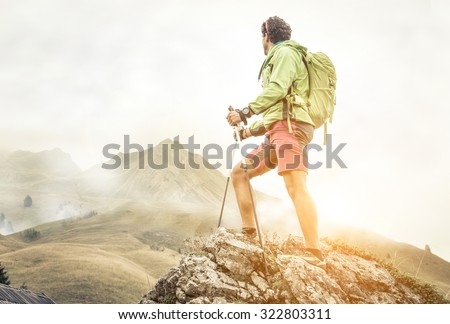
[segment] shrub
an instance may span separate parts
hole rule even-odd
[[[33,202],[31,197],[28,195],[27,195],[24,200],[24,207],[31,207]]]
[[[31,242],[39,239],[41,235],[41,233],[33,228],[29,229],[28,229],[22,232],[21,233],[20,235],[23,240],[27,242]]]
[[[422,298],[422,303],[427,304],[446,304],[450,303],[444,296],[437,291],[436,287],[410,276],[405,273],[401,272],[390,263],[388,263],[378,258],[373,254],[365,250],[352,246],[348,245],[342,241],[326,239],[324,241],[329,244],[331,249],[339,252],[351,255],[355,255],[367,260],[377,261],[382,267],[387,270],[398,283],[402,284],[410,289],[416,294],[420,295]]]
[[[10,285],[9,277],[6,270],[4,266],[0,263],[0,283],[7,285]]]

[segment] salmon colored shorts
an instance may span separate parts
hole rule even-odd
[[[289,133],[288,125],[287,121],[278,121],[273,124],[268,132],[265,133],[265,141],[245,157],[251,162],[247,167],[256,171],[256,175],[260,175],[278,166],[278,174],[281,175],[284,171],[298,170],[308,172],[308,160],[306,148],[313,138],[314,126],[307,123],[291,121],[293,133]]]

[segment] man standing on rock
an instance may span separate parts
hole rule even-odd
[[[248,128],[238,127],[242,139],[265,134],[265,139],[263,143],[246,157],[249,179],[263,174],[278,166],[278,174],[283,177],[287,191],[293,201],[306,244],[306,252],[302,257],[306,262],[325,269],[326,264],[319,246],[317,209],[307,189],[306,181],[308,172],[308,164],[306,147],[313,137],[314,123],[306,111],[298,105],[292,104],[287,100],[288,96],[294,94],[302,98],[307,98],[309,89],[308,72],[302,58],[302,52],[305,56],[307,49],[291,39],[291,27],[282,19],[275,16],[264,22],[261,27],[263,48],[266,58],[262,66],[259,77],[263,77],[263,90],[259,96],[246,107],[240,110],[230,111],[227,116],[228,123],[234,127],[243,121],[246,126],[247,119],[253,115],[262,115],[262,119],[255,122]],[[242,167],[240,163],[232,170],[232,181],[235,190],[243,224],[242,229],[243,233],[252,237],[256,236],[255,218],[249,188],[249,182]]]

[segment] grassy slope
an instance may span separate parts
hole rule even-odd
[[[146,287],[156,281],[149,275],[143,267],[119,255],[105,251],[100,247],[72,244],[45,244],[30,247],[1,256],[10,274],[11,284],[18,287],[24,281],[30,290],[43,292],[58,303],[131,303],[137,301],[136,292],[144,292]]]
[[[329,233],[329,237],[335,239],[339,239],[347,243],[369,251],[375,255],[380,259],[390,263],[398,269],[414,277],[424,280],[437,286],[439,290],[444,296],[450,292],[450,263],[443,259],[431,253],[408,244],[397,242],[382,236],[364,230],[349,228],[340,228]],[[420,262],[423,256],[422,264]]]
[[[41,234],[41,238],[26,245],[21,244],[24,248],[1,254],[0,258],[8,269],[12,285],[19,286],[25,281],[29,289],[44,292],[58,303],[136,303],[142,295],[154,285],[157,279],[178,263],[180,256],[176,248],[181,245],[182,238],[193,235],[197,232],[206,230],[211,223],[210,212],[187,206],[178,209],[174,206],[160,205],[146,206],[142,204],[128,203],[108,213],[88,218],[69,221],[60,221],[42,225],[36,228]],[[15,239],[19,240],[21,235],[14,235]]]
[[[392,265],[392,263],[386,262],[370,252],[366,250],[350,246],[340,240],[338,241],[332,241],[328,239],[324,239],[328,243],[330,249],[343,253],[356,255],[368,260],[373,260],[379,263],[380,266],[384,268],[395,278],[397,282],[407,287],[412,290],[412,292],[421,296],[421,302],[427,304],[449,304],[450,300],[446,298],[445,294],[435,285],[430,285],[430,283],[417,278],[415,278],[401,271]]]
[[[0,261],[2,260],[1,255],[4,253],[14,251],[23,248],[25,245],[25,243],[16,240],[10,237],[0,235]]]

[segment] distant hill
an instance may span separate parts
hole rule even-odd
[[[73,179],[82,171],[72,160],[70,155],[59,149],[53,149],[36,153],[25,151],[17,151],[10,153],[4,153],[0,158],[0,213],[4,213],[11,226],[0,226],[0,233],[6,234],[39,224],[64,217],[63,205],[67,207],[69,200],[74,205],[79,205],[79,200],[75,191],[76,185]],[[32,197],[34,204],[29,208],[24,208],[24,199],[28,194]]]
[[[107,170],[98,165],[81,174],[78,190],[82,193],[88,195],[112,196],[117,198],[142,199],[153,201],[184,202],[196,202],[206,204],[215,204],[220,200],[223,193],[225,181],[223,176],[219,171],[212,168],[208,168],[209,164],[199,155],[190,153],[179,144],[169,140],[164,140],[152,149],[141,152],[134,152],[125,157],[122,153],[118,155],[122,162],[121,166],[114,170]],[[149,155],[154,164],[167,166],[160,169],[151,168],[148,164]],[[125,170],[123,162],[125,158],[129,159],[129,168]],[[186,168],[181,168],[176,165],[177,161]],[[194,169],[190,164],[200,166]],[[141,162],[139,157],[144,158]]]
[[[429,251],[405,243],[397,242],[388,238],[366,230],[348,227],[338,226],[333,226],[324,230],[324,233],[331,238],[341,240],[348,244],[362,248],[374,254],[379,258],[393,264],[398,269],[413,276],[436,285],[444,296],[450,292],[450,263]]]
[[[7,185],[18,186],[57,177],[62,178],[69,178],[75,176],[81,172],[80,168],[76,165],[68,154],[59,149],[54,149],[36,153],[25,151],[16,151],[7,155],[0,159],[0,185]]]
[[[6,221],[0,224],[0,234],[8,234],[41,224],[74,216],[80,216],[98,209],[106,211],[118,204],[107,199],[92,199],[77,192],[77,179],[81,172],[80,168],[76,165],[68,154],[59,149],[54,149],[35,153],[26,151],[0,152],[0,214],[4,214]],[[31,207],[24,207],[24,199],[27,195],[31,196],[33,203]]]

